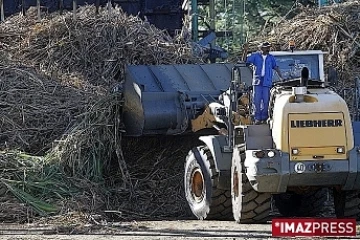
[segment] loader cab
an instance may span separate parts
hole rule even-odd
[[[308,81],[310,85],[323,86],[325,82],[324,63],[324,52],[317,50],[305,50],[303,51],[275,51],[270,53],[275,57],[277,64],[282,72],[283,81],[281,81],[275,70],[273,73],[273,85],[286,85],[295,86],[299,85],[302,74],[302,70],[307,67],[308,77]]]

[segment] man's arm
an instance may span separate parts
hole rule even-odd
[[[254,64],[255,55],[253,54],[251,54],[246,60],[246,64],[249,65],[250,64]]]

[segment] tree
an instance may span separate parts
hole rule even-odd
[[[254,36],[261,33],[265,26],[270,26],[274,24],[284,17],[288,18],[294,15],[290,13],[297,1],[281,0],[256,0],[258,1],[250,0],[216,0],[216,19],[215,19],[217,31],[232,31],[233,37],[218,39],[217,43],[230,50],[238,49],[242,44]],[[201,14],[205,14],[204,9]]]

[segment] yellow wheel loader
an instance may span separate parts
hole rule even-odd
[[[283,216],[317,216],[326,198],[326,190],[333,190],[335,212],[337,217],[354,217],[360,220],[360,163],[358,142],[347,104],[342,97],[326,85],[323,63],[323,51],[285,51],[273,52],[285,80],[280,81],[274,73],[269,106],[269,120],[264,124],[254,126],[252,116],[252,87],[253,69],[244,63],[228,64],[129,66],[124,87],[124,118],[127,134],[133,136],[164,134],[172,135],[181,134],[198,134],[203,144],[190,150],[185,160],[184,186],[186,199],[194,215],[199,219],[234,220],[240,223],[260,223],[268,221],[273,201]]]

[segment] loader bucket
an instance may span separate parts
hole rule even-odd
[[[191,120],[201,113],[207,103],[218,101],[218,97],[222,92],[227,90],[230,84],[232,64],[214,63],[216,64],[190,64],[168,65],[129,65],[126,69],[126,77],[124,87],[124,96],[123,119],[126,131],[125,135],[130,136],[155,135],[171,135],[182,134],[191,132]],[[244,67],[241,72],[243,81],[247,84],[251,84],[252,73],[250,68]]]

